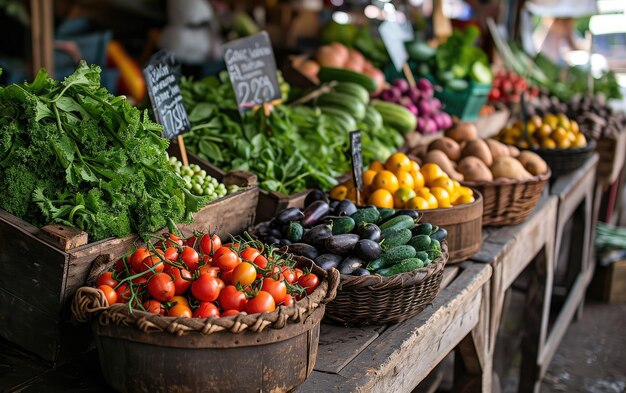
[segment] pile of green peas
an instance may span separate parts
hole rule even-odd
[[[221,198],[231,193],[235,192],[238,188],[237,186],[227,186],[220,182],[215,178],[209,175],[197,164],[184,165],[175,157],[169,157],[168,160],[170,165],[174,170],[185,182],[185,188],[195,195],[208,197],[210,201]]]

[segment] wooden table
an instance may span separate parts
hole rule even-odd
[[[489,306],[489,280],[492,268],[488,265],[467,262],[457,267],[447,268],[443,288],[431,306],[415,317],[396,325],[349,328],[323,324],[315,370],[306,382],[298,388],[296,392],[321,392],[330,391],[353,392],[411,392],[448,353],[456,348],[461,362],[457,362],[459,378],[455,378],[455,384],[459,390],[491,392],[491,359],[488,355],[486,337]]]
[[[553,259],[556,221],[557,197],[544,195],[533,213],[524,223],[514,226],[483,229],[483,248],[471,259],[473,261],[490,264],[493,269],[490,287],[490,310],[487,346],[488,350],[488,357],[493,357],[497,335],[501,322],[506,292],[525,269],[534,262],[525,308],[526,322],[522,346],[522,367],[520,381],[527,378],[538,379],[537,373],[532,373],[530,365],[539,358],[541,345],[544,341],[547,333],[553,273]]]

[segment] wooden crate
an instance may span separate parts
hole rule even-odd
[[[284,209],[292,207],[304,208],[304,201],[310,190],[305,190],[289,196],[277,192],[262,190],[260,190],[258,207],[256,213],[256,222],[259,223],[265,221],[267,221],[276,216],[276,214]]]
[[[84,326],[74,326],[69,323],[69,304],[76,290],[85,283],[95,259],[100,258],[102,262],[118,258],[130,250],[136,237],[132,236],[121,239],[107,239],[87,244],[87,235],[82,231],[60,225],[50,225],[38,228],[0,209],[0,268],[5,273],[0,276],[0,335],[12,342],[56,365],[66,362],[89,348],[91,334]],[[193,230],[214,229],[222,236],[239,233],[253,224],[259,195],[255,175],[238,171],[223,173],[191,156],[190,162],[198,164],[210,174],[226,184],[236,184],[247,188],[210,203],[194,215],[195,223],[178,226],[185,235],[191,234]]]
[[[626,302],[626,260],[620,260],[614,262],[607,266],[599,267],[597,269],[591,284],[591,289],[595,297],[600,299],[609,303],[617,303]]]
[[[624,165],[626,156],[626,129],[625,131],[620,132],[617,139],[607,137],[597,140],[596,150],[600,156],[597,169],[597,183],[606,188],[614,182],[618,177],[620,172]]]

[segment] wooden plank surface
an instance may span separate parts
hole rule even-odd
[[[565,199],[567,195],[570,195],[577,192],[583,193],[587,189],[579,190],[576,189],[582,188],[580,183],[584,178],[589,177],[595,178],[595,172],[598,162],[598,154],[594,153],[581,167],[576,170],[564,175],[558,177],[550,187],[550,194],[558,196],[561,199]]]
[[[373,341],[379,336],[380,332],[384,330],[386,326],[367,326],[358,328],[354,327],[343,327],[335,325],[326,324],[322,324],[321,329],[317,360],[314,369],[318,371],[329,373],[337,373]]]
[[[482,294],[481,289],[489,279],[492,270],[489,266],[481,264],[469,264],[453,283],[441,292],[430,307],[417,316],[401,323],[391,326],[385,331],[337,374],[329,373],[315,373],[301,386],[297,389],[298,392],[343,391],[399,392],[406,391],[410,392],[439,362],[448,353],[478,324]]]
[[[446,266],[444,270],[444,272],[441,284],[441,289],[443,289],[450,285],[451,281],[452,283],[459,273],[460,268],[457,266]]]

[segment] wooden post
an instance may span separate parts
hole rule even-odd
[[[177,137],[178,144],[180,149],[181,157],[181,162],[182,160],[183,165],[187,166],[189,164],[185,145],[184,140],[181,133]]]
[[[31,7],[32,43],[32,71],[34,75],[41,67],[45,68],[50,75],[54,75],[53,36],[53,4],[51,0],[30,0]]]
[[[414,77],[408,64],[409,63],[405,63],[403,66],[403,71],[406,78],[411,88],[415,88],[416,87],[416,83]]]

